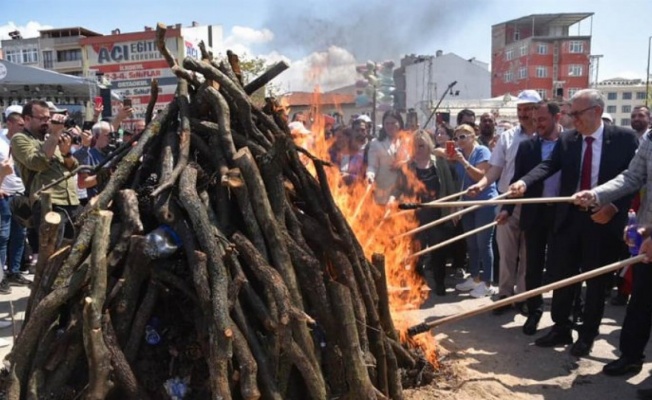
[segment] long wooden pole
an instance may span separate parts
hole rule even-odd
[[[451,220],[470,212],[476,210],[482,206],[479,205],[475,205],[456,212],[436,220],[413,229],[409,231],[403,233],[396,236],[396,238],[401,238],[405,236],[412,235],[422,231],[439,225],[443,223]],[[510,193],[505,193],[493,198],[496,199],[501,199],[507,197]],[[467,203],[463,201],[459,203]]]
[[[413,336],[417,334],[424,333],[437,326],[462,320],[468,318],[499,308],[510,305],[516,302],[520,302],[547,292],[585,281],[604,274],[617,270],[626,266],[642,262],[645,258],[644,253],[636,256],[623,260],[571,277],[534,289],[500,300],[496,301],[473,310],[468,311],[435,320],[422,323],[409,328],[408,335]]]
[[[446,246],[449,244],[473,235],[484,230],[491,228],[497,224],[497,220],[490,223],[449,239],[432,246],[426,248],[408,256],[408,259],[416,257],[436,250]]]
[[[371,193],[373,188],[373,184],[372,184],[367,185],[367,186],[364,194],[360,200],[356,208],[352,217],[352,221],[356,220],[362,208],[362,207]]]
[[[441,208],[456,207],[473,205],[486,206],[484,205],[525,204],[556,203],[565,203],[574,201],[573,197],[570,196],[566,197],[552,197],[530,198],[518,198],[500,199],[496,198],[487,200],[470,200],[464,201],[442,202],[435,202],[420,204],[419,207],[426,208]]]
[[[463,191],[449,195],[431,202],[425,203],[423,204],[431,204],[437,202],[441,202],[445,201],[461,196],[465,195],[468,191],[468,189]],[[417,209],[416,208],[412,209],[403,210],[393,213],[389,214],[387,218],[392,218],[404,215],[410,213],[415,210]]]

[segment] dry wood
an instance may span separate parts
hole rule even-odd
[[[157,78],[152,78],[150,86],[150,97],[147,106],[145,116],[145,123],[146,125],[150,123],[152,119],[155,105],[158,99],[159,88]]]
[[[279,61],[266,70],[265,72],[249,83],[244,86],[244,90],[249,96],[272,81],[276,77],[284,71],[290,67],[285,61]]]

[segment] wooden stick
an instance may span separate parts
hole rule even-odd
[[[463,196],[463,195],[467,194],[468,190],[468,189],[461,191],[435,200],[427,203],[422,204],[422,206],[428,204],[432,204],[446,201],[454,198]]]
[[[254,92],[268,84],[272,80],[277,76],[284,71],[290,67],[285,61],[280,61],[268,69],[261,75],[248,84],[244,88],[245,92],[249,95],[253,94]]]
[[[442,208],[479,205],[478,206],[494,205],[513,204],[517,205],[522,204],[558,203],[574,202],[573,197],[569,196],[567,197],[552,197],[530,198],[518,198],[500,199],[496,198],[487,200],[472,200],[464,201],[442,202],[434,202],[422,204],[419,207],[436,208]]]
[[[497,220],[483,226],[464,233],[447,240],[426,248],[413,254],[407,257],[408,259],[416,257],[436,250],[446,246],[451,243],[455,242],[462,239],[497,225]]]
[[[406,232],[396,236],[396,238],[400,238],[417,233],[430,228],[451,220],[457,217],[475,210],[481,207],[477,205],[469,207],[448,215],[439,219],[418,227]],[[510,193],[504,193],[494,198],[494,200],[503,198],[507,197]],[[466,203],[465,201],[460,203]]]
[[[351,219],[351,221],[355,221],[357,218],[362,208],[362,207],[371,193],[373,188],[372,184],[367,185],[367,186],[364,194],[360,200]]]
[[[432,328],[447,323],[454,322],[481,314],[485,312],[489,311],[523,301],[550,291],[555,290],[591,279],[598,276],[617,270],[626,266],[642,262],[645,258],[645,254],[643,254],[623,260],[571,277],[518,294],[480,307],[476,309],[457,314],[431,321],[419,324],[408,329],[408,335],[413,336],[420,333],[426,332]]]

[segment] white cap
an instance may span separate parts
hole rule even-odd
[[[603,113],[601,117],[601,119],[605,119],[608,120],[608,121],[613,123],[613,117],[608,113]]]
[[[310,130],[306,129],[304,125],[301,121],[295,121],[288,124],[288,126],[290,130],[292,135],[298,134],[309,135],[313,133]]]
[[[49,111],[53,113],[63,113],[67,111],[66,109],[59,109],[53,102],[49,101],[45,102],[48,106]]]
[[[516,104],[520,104],[533,103],[535,104],[541,102],[542,100],[540,96],[537,91],[533,90],[525,90],[521,92],[520,92],[518,96],[517,97]]]
[[[366,123],[370,123],[372,122],[371,118],[367,115],[366,114],[362,114],[356,118],[356,121],[364,121]]]
[[[8,107],[7,107],[4,112],[5,119],[8,118],[9,115],[15,113],[22,114],[23,107],[19,105],[12,105]]]

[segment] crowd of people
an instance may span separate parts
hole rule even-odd
[[[11,286],[31,286],[32,281],[23,276],[32,272],[38,260],[38,235],[42,214],[38,193],[44,186],[56,181],[60,181],[47,189],[53,211],[61,214],[62,222],[58,238],[59,243],[75,236],[73,221],[81,206],[87,204],[103,187],[110,175],[110,168],[95,169],[122,140],[134,140],[145,128],[145,121],[135,121],[133,133],[121,129],[121,125],[134,111],[129,107],[119,107],[117,115],[109,119],[101,119],[103,104],[95,104],[93,121],[85,121],[82,128],[77,125],[65,109],[58,108],[51,102],[34,100],[22,106],[14,105],[7,107],[3,114],[6,127],[0,135],[0,267],[0,294],[11,294]],[[80,165],[89,167],[80,171],[73,178],[61,179],[76,171]],[[12,326],[10,321],[0,320],[0,329]],[[0,338],[0,347],[10,345],[8,341]]]
[[[355,118],[345,126],[334,126],[329,154],[332,162],[339,166],[347,184],[358,182],[372,186],[375,204],[391,207],[403,198],[416,195],[418,201],[425,203],[463,191],[460,200],[489,200],[503,194],[508,197],[542,198],[540,202],[520,205],[484,206],[465,213],[458,219],[421,231],[417,237],[424,248],[475,229],[496,225],[423,256],[418,263],[419,269],[438,297],[452,293],[445,283],[448,260],[457,269],[465,269],[465,279],[454,286],[457,292],[467,292],[473,297],[502,299],[627,258],[631,255],[622,235],[632,210],[638,213],[642,236],[647,237],[652,230],[652,210],[645,195],[648,188],[652,191],[652,145],[650,141],[650,109],[642,105],[632,111],[631,128],[614,126],[612,118],[606,113],[604,98],[598,90],[586,89],[577,92],[569,101],[558,102],[541,99],[535,90],[525,90],[518,94],[516,104],[517,122],[499,121],[490,112],[477,118],[473,110],[464,109],[458,114],[456,128],[440,121],[434,130],[405,128],[401,114],[393,110],[384,113],[376,138],[370,134],[370,119],[365,115]],[[628,306],[621,340],[622,357],[604,367],[605,374],[620,375],[641,369],[643,353],[652,325],[652,291],[645,290],[650,278],[649,266],[637,265],[627,271],[599,276],[584,283],[554,290],[550,313],[555,326],[534,342],[539,347],[570,345],[570,354],[580,357],[590,354],[599,329],[606,301],[616,306]],[[542,296],[534,296],[526,301],[494,310],[497,315],[514,308],[528,317],[521,330],[527,335],[535,335],[545,308]],[[420,225],[429,224],[459,209],[421,208],[416,212]],[[422,183],[416,188],[408,183],[407,175],[415,176]],[[642,246],[652,259],[652,241],[648,238]],[[572,197],[576,203],[553,201],[558,197]],[[579,332],[573,339],[572,330]]]

